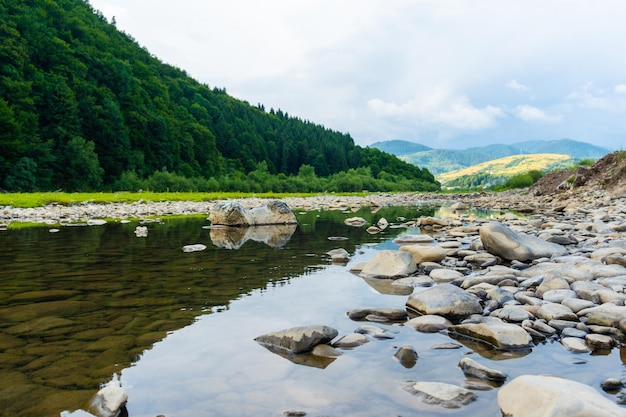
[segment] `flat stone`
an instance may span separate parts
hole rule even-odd
[[[487,343],[496,348],[504,350],[514,350],[527,349],[533,347],[533,342],[531,336],[520,326],[513,324],[507,323],[496,317],[489,317],[472,316],[473,322],[463,323],[449,327],[449,332],[473,338]]]
[[[434,238],[432,236],[424,234],[413,234],[411,235],[403,235],[398,237],[393,240],[393,244],[394,243],[398,245],[419,244],[430,244],[434,242]]]
[[[321,325],[308,326],[296,327],[269,333],[259,336],[254,339],[258,343],[267,347],[271,347],[287,351],[293,353],[299,353],[311,351],[316,345],[329,342],[338,335],[338,331],[330,327]]]
[[[447,254],[446,250],[438,246],[426,246],[413,244],[411,245],[404,245],[400,247],[400,250],[410,253],[413,257],[415,261],[418,265],[424,262],[439,262],[446,258]]]
[[[590,351],[590,349],[583,339],[576,337],[563,337],[561,340],[561,344],[569,351],[576,353],[586,353]]]
[[[440,283],[445,282],[450,282],[463,277],[464,275],[460,272],[452,269],[438,268],[440,269],[435,269],[430,272],[429,276],[435,281]]]
[[[443,316],[447,318],[459,318],[468,316],[472,314],[482,313],[482,308],[477,297],[451,284],[444,283],[426,289],[410,295],[406,303],[407,307],[421,314],[429,315],[430,314]]]
[[[574,321],[578,320],[578,316],[567,306],[555,303],[547,303],[542,305],[541,305],[537,311],[536,316],[545,320],[548,321],[555,319],[563,320]]]
[[[453,325],[450,321],[444,317],[436,315],[423,315],[412,319],[406,322],[405,325],[423,333],[434,333],[446,329]]]

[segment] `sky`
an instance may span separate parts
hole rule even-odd
[[[437,148],[459,149],[490,144],[567,138],[617,150],[626,148],[626,2],[619,0],[283,0],[90,0],[90,4],[116,25],[162,61],[185,70],[193,78],[212,87],[225,88],[228,94],[254,105],[260,104],[343,133],[349,133],[358,145],[367,146],[378,141],[402,139]]]

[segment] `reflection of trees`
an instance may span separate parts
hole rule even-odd
[[[389,229],[375,239],[362,228],[347,226],[342,221],[348,216],[359,215],[373,223],[383,216],[392,221],[398,216],[409,218],[418,216],[417,210],[402,208],[383,209],[372,214],[369,208],[350,213],[336,212],[309,212],[298,215],[299,225],[285,228],[262,227],[243,231],[245,246],[241,237],[227,238],[240,246],[240,250],[225,250],[211,245],[215,230],[207,231],[205,218],[192,217],[147,224],[149,232],[146,238],[138,239],[134,234],[136,223],[122,224],[111,222],[105,226],[82,227],[62,227],[59,233],[50,234],[47,228],[33,228],[4,232],[0,261],[4,269],[1,275],[0,339],[3,349],[0,364],[0,388],[13,387],[11,391],[0,391],[5,397],[0,403],[5,413],[16,416],[24,415],[57,416],[62,409],[76,409],[91,398],[100,384],[110,380],[112,374],[128,366],[155,343],[168,334],[192,323],[197,316],[223,306],[249,292],[272,285],[283,285],[291,278],[301,276],[319,265],[324,254],[339,245],[352,254],[362,244],[383,238],[391,239],[404,229]],[[182,246],[197,243],[208,245],[208,250],[183,254]],[[339,242],[327,240],[329,236],[346,236],[347,240]]]

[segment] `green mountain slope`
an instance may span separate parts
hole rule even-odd
[[[416,189],[437,189],[433,176],[428,172],[378,150],[356,146],[350,136],[291,116],[280,110],[267,110],[261,105],[253,106],[229,96],[224,89],[208,87],[191,78],[182,70],[163,63],[135,42],[130,35],[120,32],[84,0],[3,0],[0,4],[0,190],[19,191],[62,189],[66,191],[109,189],[122,178],[145,178],[157,172],[174,174],[188,178],[222,178],[244,180],[246,175],[257,170],[271,174],[294,175],[304,166],[319,176],[325,177],[359,168],[367,169],[376,178],[386,178],[390,182],[406,178]]]

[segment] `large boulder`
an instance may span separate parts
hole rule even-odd
[[[261,206],[248,210],[239,203],[232,201],[216,204],[212,210],[208,218],[212,225],[239,226],[269,225],[286,224],[297,224],[297,219],[287,204],[278,200],[273,200]]]
[[[413,273],[417,270],[417,266],[411,254],[395,250],[380,250],[366,263],[361,271],[360,275],[367,277],[383,278],[404,277]]]
[[[557,244],[548,242],[538,237],[516,232],[499,222],[491,222],[484,225],[480,228],[480,235],[481,241],[484,247],[488,252],[501,257],[507,260],[515,260],[524,262],[540,258],[566,255],[570,252],[564,247]]]
[[[253,221],[248,211],[239,203],[232,201],[227,201],[227,202],[216,204],[210,213],[208,220],[214,225],[241,226],[247,226],[253,224]]]
[[[273,351],[280,350],[295,354],[311,351],[316,345],[328,343],[338,335],[337,329],[322,325],[313,325],[309,326],[296,327],[269,333],[256,337],[255,341]]]
[[[476,296],[453,285],[444,283],[410,295],[406,303],[406,307],[424,315],[437,315],[449,318],[462,318],[474,314],[482,313],[482,309],[479,300]]]
[[[507,323],[496,317],[491,317],[473,316],[470,320],[448,328],[449,333],[455,333],[478,340],[485,342],[498,349],[505,350],[512,350],[527,349],[533,347],[533,342],[531,336],[520,326],[513,324]]]
[[[498,404],[503,415],[511,417],[622,417],[626,416],[626,410],[603,396],[596,390],[589,386],[578,382],[553,376],[541,375],[523,375],[516,378],[501,388],[498,394]]]
[[[254,222],[253,225],[264,225],[287,224],[296,224],[297,220],[294,214],[286,203],[279,200],[273,200],[264,205],[256,207],[250,210],[249,212]]]

